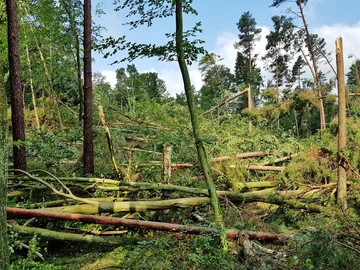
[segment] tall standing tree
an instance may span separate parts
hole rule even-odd
[[[325,113],[324,107],[321,90],[321,85],[319,79],[319,75],[318,66],[316,62],[315,48],[314,47],[311,38],[311,36],[306,19],[304,11],[304,6],[307,4],[308,0],[296,0],[295,2],[299,10],[298,12],[294,12],[290,10],[291,12],[296,14],[302,21],[303,28],[305,32],[306,43],[306,47],[308,48],[309,53],[311,56],[312,64],[312,68],[309,66],[310,69],[312,69],[314,80],[318,93],[319,97],[320,113],[320,128],[325,130],[326,126]],[[295,1],[289,0],[273,0],[272,7],[277,7],[287,2],[293,2]]]
[[[244,13],[243,13],[238,22],[237,25],[239,32],[238,37],[239,41],[234,44],[236,49],[240,49],[243,54],[247,56],[248,72],[248,77],[247,75],[248,80],[246,83],[249,89],[248,94],[248,108],[251,109],[253,103],[252,92],[256,86],[250,78],[257,78],[253,74],[254,72],[258,73],[258,70],[254,69],[253,66],[255,62],[257,56],[254,51],[255,42],[260,39],[261,28],[257,28],[256,25],[257,25],[256,21],[252,16],[252,15],[249,11]],[[252,129],[252,123],[250,120],[249,125],[249,131],[253,130]]]
[[[268,68],[274,75],[275,81],[276,91],[279,99],[279,87],[283,85],[287,79],[289,75],[289,70],[288,63],[290,58],[289,51],[291,47],[291,41],[290,34],[294,26],[293,25],[290,19],[289,19],[284,16],[272,16],[273,25],[274,29],[266,36],[267,42],[266,48],[267,52],[264,58],[270,61]]]
[[[94,174],[94,156],[93,137],[92,114],[92,60],[91,55],[92,37],[92,33],[91,4],[91,0],[84,0],[84,115],[83,136],[84,140],[83,147],[83,174]]]
[[[8,36],[8,54],[10,74],[9,78],[10,82],[11,102],[12,138],[13,137],[13,149],[14,169],[27,170],[25,139],[25,130],[23,97],[21,79],[20,56],[19,48],[18,25],[17,0],[6,0],[6,9],[8,24],[7,30]]]
[[[211,53],[206,55],[200,60],[199,65],[199,69],[201,73],[204,84],[200,90],[200,100],[201,108],[206,110],[222,101],[235,91],[234,82],[234,77],[231,73],[229,68],[225,66],[217,63],[223,59],[214,53]]]

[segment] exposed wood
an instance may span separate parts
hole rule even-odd
[[[252,165],[245,165],[245,169],[249,170],[266,171],[276,171],[280,172],[284,170],[285,168],[286,167],[274,166],[270,166]],[[236,165],[229,165],[229,168],[235,168],[238,166]]]
[[[217,234],[218,232],[217,228],[182,225],[171,223],[147,221],[135,220],[111,217],[107,216],[99,216],[75,214],[59,213],[49,212],[34,210],[15,208],[7,208],[8,215],[12,215],[20,217],[32,217],[65,220],[80,221],[86,223],[102,224],[116,226],[123,226],[129,228],[138,228],[150,230],[168,231],[174,233],[178,232],[190,234]],[[288,235],[285,235],[261,232],[248,231],[247,234],[250,240],[269,241],[282,241],[292,236]],[[237,238],[241,232],[237,230],[229,229],[225,231],[228,238]],[[19,227],[24,228],[21,226],[17,226]]]
[[[107,140],[108,148],[110,152],[112,163],[118,179],[122,180],[124,179],[126,174],[118,167],[116,161],[115,157],[115,153],[112,140],[111,134],[107,124],[105,120],[105,117],[103,112],[103,108],[102,106],[98,106],[99,117],[100,117],[102,124],[105,130]]]
[[[291,154],[291,155],[275,159],[276,160],[272,160],[270,161],[264,162],[258,165],[265,166],[272,164],[275,164],[289,160],[299,155],[297,154]]]
[[[346,146],[346,94],[345,77],[344,70],[343,47],[343,42],[341,37],[335,41],[336,49],[337,78],[338,86],[338,148],[338,176],[337,199],[337,203],[344,212],[347,208],[347,204],[346,195],[347,191],[346,180],[346,169],[344,165],[344,160],[342,157],[342,152]]]
[[[272,155],[277,153],[280,151],[276,150],[273,150],[269,151],[263,151],[251,152],[236,154],[236,157],[240,159],[250,158],[255,157],[263,157],[268,155]]]
[[[217,109],[218,108],[223,106],[229,102],[242,95],[246,93],[248,93],[248,89],[247,88],[237,93],[220,104],[216,106],[215,106],[202,114],[202,116],[203,116]]]
[[[171,172],[171,162],[172,146],[170,145],[165,145],[163,151],[162,170],[162,175],[163,181],[164,183],[168,183],[170,182]]]

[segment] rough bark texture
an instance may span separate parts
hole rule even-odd
[[[346,210],[347,206],[346,195],[347,190],[346,177],[346,170],[344,167],[343,160],[341,152],[343,151],[346,146],[346,88],[345,84],[343,50],[343,43],[341,37],[336,40],[336,57],[337,71],[338,93],[338,181],[337,198],[337,202],[342,210]]]
[[[83,135],[84,139],[83,150],[83,174],[93,174],[94,172],[93,133],[92,120],[92,70],[91,47],[91,37],[92,33],[91,26],[91,0],[84,0],[84,116]]]
[[[7,104],[5,88],[3,78],[4,78],[3,69],[2,71],[3,63],[0,57],[0,269],[8,269],[9,265],[8,243],[7,234],[6,214],[7,196],[7,173],[8,167],[8,137],[7,139],[8,132],[7,109]]]
[[[9,74],[11,97],[11,106],[12,134],[14,142],[25,142],[25,131],[23,99],[21,81],[20,55],[19,52],[18,24],[17,9],[17,5],[15,0],[6,0],[6,6],[8,22],[8,52],[10,75]],[[26,151],[25,146],[20,144],[21,145],[14,145],[13,148],[14,168],[23,170],[27,170],[26,159]]]
[[[182,0],[176,0],[176,50],[179,66],[181,71],[184,84],[184,87],[191,118],[192,127],[194,135],[195,143],[197,149],[199,161],[201,165],[206,181],[208,189],[212,207],[214,212],[215,220],[216,225],[223,231],[224,227],[224,223],[220,203],[217,195],[216,190],[215,184],[211,176],[210,169],[206,156],[205,149],[201,138],[197,112],[195,100],[193,91],[191,85],[190,77],[187,66],[184,54],[183,39],[183,31]],[[222,241],[226,249],[226,237],[222,233]]]

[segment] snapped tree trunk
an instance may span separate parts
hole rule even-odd
[[[8,269],[9,265],[9,252],[7,234],[7,222],[6,224],[7,217],[6,213],[7,199],[8,192],[7,188],[8,156],[8,131],[7,108],[7,104],[5,87],[4,82],[3,62],[0,55],[0,269]]]
[[[165,145],[164,146],[163,152],[162,169],[162,173],[163,183],[165,183],[169,184],[171,175],[171,160],[172,150],[172,146],[168,144],[167,144]]]
[[[187,66],[184,54],[183,35],[183,14],[182,8],[183,0],[176,0],[176,51],[179,65],[182,75],[187,102],[190,114],[195,143],[198,154],[199,161],[201,165],[206,181],[209,194],[214,213],[216,225],[224,232],[224,223],[220,203],[217,195],[216,190],[215,184],[211,176],[210,170],[201,136],[195,100],[193,91],[191,85],[190,77]],[[222,232],[221,238],[225,249],[227,249],[226,235]]]
[[[346,170],[344,167],[344,159],[341,152],[345,149],[346,145],[346,91],[344,75],[343,43],[341,37],[336,40],[336,57],[337,71],[338,93],[338,181],[337,198],[337,202],[341,209],[345,211],[347,207],[346,194],[347,190],[346,181]]]
[[[84,0],[84,115],[83,136],[84,140],[83,147],[83,174],[94,174],[94,161],[93,138],[92,115],[92,70],[91,47],[91,37],[92,33],[91,24],[92,23],[91,16],[91,0]]]
[[[13,148],[14,168],[27,171],[26,156],[26,149],[24,144],[25,140],[25,133],[24,110],[22,90],[21,79],[20,57],[19,48],[18,28],[17,5],[15,0],[6,0],[6,6],[8,23],[7,27],[8,39],[8,53],[10,74],[9,77],[10,81],[11,103],[11,107],[12,133],[14,145]]]

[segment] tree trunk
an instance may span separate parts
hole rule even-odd
[[[84,0],[84,118],[83,135],[84,139],[83,148],[83,174],[94,174],[94,159],[93,138],[92,115],[92,69],[91,46],[91,37],[92,33],[91,24],[92,23],[91,16],[91,0]]]
[[[26,157],[26,149],[23,144],[25,141],[25,132],[24,109],[21,80],[20,55],[19,50],[18,25],[17,8],[16,0],[6,0],[6,4],[8,23],[8,53],[10,74],[9,77],[10,81],[11,103],[12,134],[14,143],[21,143],[13,146],[14,168],[23,170],[27,170]]]
[[[172,146],[168,144],[167,144],[165,145],[164,146],[163,152],[162,169],[162,177],[163,183],[165,183],[169,184],[171,176],[171,160],[172,150]]]
[[[191,234],[217,234],[218,230],[214,228],[206,227],[182,225],[171,223],[136,220],[103,216],[98,216],[75,214],[59,213],[49,212],[38,210],[33,210],[14,208],[7,208],[8,214],[27,217],[48,218],[63,220],[80,221],[86,223],[102,224],[106,225],[121,226],[132,228],[138,228],[152,230],[167,231],[175,233],[177,232]],[[281,241],[290,236],[288,235],[275,234],[271,233],[248,231],[248,238],[252,240],[275,241]],[[228,229],[224,232],[228,238],[235,238],[239,235],[240,231]],[[18,226],[16,227],[27,228],[22,226]]]
[[[186,96],[190,114],[195,143],[197,149],[199,161],[201,165],[206,181],[209,194],[215,217],[215,222],[218,227],[224,232],[224,222],[222,214],[222,211],[219,200],[217,196],[215,184],[211,176],[210,167],[208,163],[205,150],[200,133],[200,130],[194,95],[192,88],[189,74],[184,54],[183,39],[183,33],[182,0],[176,0],[176,51],[179,65],[182,75],[184,86]],[[221,238],[225,249],[227,249],[226,237],[224,233],[222,233]]]
[[[338,181],[337,198],[337,202],[342,210],[346,211],[347,207],[346,194],[347,190],[346,181],[346,170],[344,167],[344,159],[342,156],[342,152],[346,146],[346,91],[344,75],[343,43],[341,37],[336,40],[336,55],[337,71],[338,93]]]
[[[321,87],[319,79],[319,75],[316,60],[314,50],[311,40],[310,34],[303,10],[302,5],[302,1],[298,0],[297,0],[297,4],[299,8],[304,27],[305,30],[308,47],[312,59],[315,77],[315,83],[317,87],[319,97],[323,96],[322,95],[321,91]],[[319,99],[320,105],[320,128],[325,130],[326,126],[325,112],[324,110],[323,99]]]
[[[9,252],[7,234],[6,211],[8,190],[7,188],[8,156],[8,130],[7,107],[6,93],[5,88],[4,81],[3,62],[0,57],[0,269],[8,269],[9,265]]]

